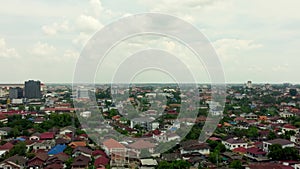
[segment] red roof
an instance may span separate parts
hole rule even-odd
[[[261,155],[265,154],[267,153],[262,150],[256,147],[250,147],[252,148],[249,148],[248,147],[247,152],[252,154]]]
[[[245,118],[243,117],[237,117],[233,120],[236,121],[245,121]]]
[[[298,129],[296,127],[290,124],[286,124],[282,127],[284,128],[293,129]]]
[[[96,150],[91,154],[94,156],[99,156],[97,155],[106,156],[106,153],[104,151],[100,150]]]
[[[209,140],[216,141],[221,141],[221,139],[216,137],[210,137]]]
[[[97,167],[101,165],[102,165],[106,166],[109,162],[109,159],[106,157],[102,156],[98,158],[97,158],[94,163],[94,166]]]
[[[42,133],[40,136],[40,139],[43,140],[49,139],[53,139],[55,134],[52,132],[44,132],[46,133]]]
[[[246,153],[247,152],[246,148],[242,147],[239,147],[232,150],[234,152],[242,153]]]
[[[9,142],[5,144],[1,146],[0,145],[0,150],[10,150],[15,146]]]
[[[58,107],[54,108],[45,108],[44,111],[49,111],[53,112],[58,111],[75,111],[75,108],[71,108],[61,107]]]
[[[252,164],[249,164],[249,168],[252,169],[293,169],[293,167],[289,166],[285,166],[280,164],[272,163],[256,163]]]

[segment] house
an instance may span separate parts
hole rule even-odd
[[[1,127],[0,130],[0,138],[1,140],[3,136],[7,136],[8,134],[12,129],[9,127]]]
[[[137,157],[141,157],[142,156],[141,153],[142,150],[146,150],[150,153],[154,153],[154,148],[156,147],[155,144],[148,141],[143,140],[139,139],[139,140],[127,146],[131,149],[131,150],[137,154]]]
[[[107,156],[103,150],[96,150],[94,151],[93,151],[92,155],[95,159],[99,157],[104,157],[102,156],[106,157],[107,157]]]
[[[284,165],[282,164],[268,162],[266,163],[255,163],[249,164],[249,165],[244,168],[246,169],[293,169],[293,167]]]
[[[247,113],[249,114],[244,113],[239,116],[243,117],[248,120],[254,120],[258,118],[258,116],[256,114],[252,113]]]
[[[5,143],[6,144],[0,146],[0,150],[3,151],[9,152],[14,146],[12,143],[9,142]]]
[[[294,126],[289,124],[285,124],[282,128],[282,133],[285,134],[285,132],[294,131],[296,134],[299,133],[299,128],[298,128]]]
[[[51,140],[45,140],[41,142],[39,142],[33,145],[33,149],[36,150],[48,150],[53,149],[51,148],[55,146],[55,141]]]
[[[239,147],[234,149],[231,151],[242,155],[244,155],[247,151],[247,149],[243,147]]]
[[[72,152],[73,154],[72,156],[76,157],[80,155],[85,155],[83,156],[91,157],[93,152],[92,150],[87,147],[80,146],[76,147]]]
[[[76,157],[71,165],[71,168],[74,169],[86,169],[88,167],[91,160],[90,158],[82,155],[80,155]]]
[[[133,128],[137,125],[141,126],[140,127],[145,129],[149,131],[157,128],[155,128],[156,125],[154,124],[155,126],[152,126],[152,124],[155,119],[152,117],[139,117],[141,118],[137,118],[131,119],[130,124],[130,128]]]
[[[266,116],[259,116],[258,120],[262,122],[266,122],[268,119],[268,117]]]
[[[294,147],[295,145],[294,143],[288,140],[284,139],[273,139],[275,140],[263,141],[263,149],[265,152],[269,152],[269,150],[268,150],[271,145],[275,144],[279,144],[283,147],[281,148],[290,147]]]
[[[43,168],[44,163],[45,163],[48,158],[49,157],[47,153],[37,153],[36,156],[31,159],[27,161],[27,168],[32,169],[39,169]]]
[[[163,142],[176,141],[180,141],[180,136],[175,133],[161,133],[157,135],[153,135],[153,138],[159,142]]]
[[[59,164],[57,163],[52,163],[47,165],[43,168],[46,169],[64,169],[65,167],[65,165],[60,163]]]
[[[60,169],[65,168],[65,164],[64,163],[70,158],[69,155],[66,154],[62,152],[62,153],[57,154],[49,157],[46,162],[45,165],[44,169],[56,169],[56,168]]]
[[[6,115],[2,114],[0,114],[0,122],[4,124],[7,124],[8,123],[8,119]]]
[[[40,140],[50,140],[54,139],[55,133],[53,132],[44,132],[46,133],[41,133],[40,136]]]
[[[28,151],[31,149],[33,149],[33,145],[37,143],[36,142],[31,140],[25,140],[25,142],[27,150]]]
[[[61,138],[59,138],[55,139],[56,146],[58,144],[66,144],[67,145],[71,142],[69,140]]]
[[[101,168],[100,169],[102,168],[105,169],[105,166],[109,164],[109,158],[105,157],[107,156],[101,156],[103,157],[99,157],[95,159],[94,165],[97,169]]]
[[[206,143],[202,143],[197,140],[187,140],[189,141],[185,141],[180,144],[181,147],[180,150],[181,155],[185,154],[198,153],[205,155],[206,155],[210,154],[210,150],[208,144]]]
[[[294,114],[290,112],[284,111],[279,113],[280,117],[284,118],[288,118],[294,116]]]
[[[71,142],[68,146],[69,146],[74,149],[79,146],[85,147],[86,146],[86,142],[82,141],[73,141],[75,142]]]
[[[165,154],[162,154],[162,155],[161,159],[167,161],[172,162],[170,161],[179,160],[181,159],[181,154],[179,153],[169,153]]]
[[[300,143],[300,134],[295,134],[297,135],[293,135],[290,137],[290,141],[296,144],[297,145],[299,145]]]
[[[236,160],[237,160],[241,161],[243,157],[243,156],[240,155],[233,152],[227,151],[226,151],[221,154],[221,155],[227,159],[226,162],[228,160],[230,162]]]
[[[29,138],[29,140],[37,141],[40,140],[40,135],[42,134],[38,133],[36,133],[32,134]]]
[[[141,169],[155,169],[155,168],[158,164],[156,160],[154,159],[142,159],[140,160],[141,164]]]
[[[226,149],[232,150],[236,148],[241,147],[247,148],[248,145],[247,142],[246,142],[243,140],[236,138],[232,138],[228,139],[224,141],[222,141],[222,144],[225,145]]]
[[[260,161],[264,161],[269,159],[266,156],[267,153],[261,149],[260,149],[256,147],[252,147],[247,149],[247,154],[246,152],[245,156],[253,160]]]
[[[75,132],[73,131],[77,130],[72,126],[68,126],[66,127],[65,127],[61,129],[60,130],[59,134],[62,135],[71,134]]]
[[[112,150],[121,150],[126,151],[126,147],[125,146],[121,144],[117,141],[113,139],[109,139],[107,140],[102,143],[104,145],[102,146],[107,155],[112,155],[110,154],[114,151]]]
[[[50,148],[52,149],[48,151],[48,155],[55,155],[61,153],[65,150],[67,146],[64,144],[59,144],[57,145],[52,148]]]
[[[111,139],[106,140],[102,143],[102,147],[108,156],[110,156],[111,162],[110,160],[110,164],[111,166],[116,165],[123,165],[129,162],[127,161],[126,157],[128,156],[128,154],[127,150],[125,146],[121,144],[117,141],[111,138]]]
[[[24,157],[17,155],[10,157],[2,162],[0,164],[0,168],[3,169],[23,169],[25,168],[27,159]]]

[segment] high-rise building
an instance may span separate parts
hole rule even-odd
[[[41,92],[41,82],[39,81],[28,80],[30,81],[25,81],[25,98],[32,99],[36,98],[40,98],[42,97]]]
[[[252,88],[252,81],[248,81],[246,85],[247,88]]]
[[[9,98],[12,99],[16,99],[23,98],[23,89],[19,87],[15,87],[14,89],[13,87],[9,89]]]
[[[88,89],[78,89],[77,92],[77,98],[89,98],[89,93],[90,93]]]

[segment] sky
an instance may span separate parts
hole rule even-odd
[[[90,38],[103,27],[124,17],[136,14],[150,12],[162,13],[178,17],[193,25],[204,34],[215,50],[222,64],[225,78],[227,83],[244,83],[249,80],[255,83],[281,83],[285,82],[300,83],[299,73],[300,69],[300,13],[298,9],[300,1],[294,0],[208,0],[109,0],[66,0],[62,1],[54,0],[50,1],[46,0],[11,0],[2,2],[0,8],[0,64],[2,72],[0,83],[21,83],[29,79],[36,79],[46,83],[69,83],[73,81],[74,71],[81,52]],[[160,46],[164,50],[169,50],[176,54],[186,52],[177,42],[159,37],[146,37],[131,39],[122,48],[122,44],[110,53],[110,57],[104,66],[100,67],[96,79],[100,82],[106,82],[110,80],[109,72],[114,71],[114,67],[106,66],[116,64],[119,55],[126,53],[129,45],[131,51],[140,50],[144,47]],[[164,75],[147,72],[142,79],[152,81],[159,79],[169,79]],[[188,59],[192,54],[187,52],[183,58]],[[199,67],[199,72],[205,72]],[[192,68],[199,65],[191,65]]]

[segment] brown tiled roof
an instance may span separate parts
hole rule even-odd
[[[246,142],[240,139],[230,138],[225,141],[231,144],[237,144],[242,143],[246,143]]]
[[[64,167],[64,165],[62,164],[52,163],[54,164],[50,164],[43,168],[46,169],[63,169]]]
[[[274,163],[258,163],[254,164],[249,164],[249,168],[252,169],[293,169],[293,167],[289,166],[285,166],[280,164]]]
[[[27,161],[28,160],[23,157],[18,155],[13,155],[15,156],[10,157],[4,161],[10,161],[14,163],[19,165],[24,166]]]
[[[279,139],[281,138],[267,141],[266,142],[273,144],[278,144],[283,145],[292,144],[292,142],[288,140],[284,139]]]
[[[109,149],[118,148],[125,148],[125,146],[124,146],[117,141],[113,139],[109,139],[103,142],[103,145]]]
[[[136,149],[140,149],[153,148],[155,147],[155,144],[151,143],[152,142],[141,140],[139,140],[129,145],[130,148]]]
[[[68,145],[71,146],[77,147],[80,146],[86,146],[86,142],[80,141],[75,141],[77,142],[72,142]]]
[[[91,155],[93,151],[87,147],[79,146],[77,147],[73,150],[73,153],[78,152],[76,151],[82,152],[86,154],[90,154]]]
[[[207,143],[201,143],[197,140],[189,140],[181,143],[181,147],[185,150],[189,151],[192,150],[207,149],[209,149],[209,147]]]
[[[48,158],[49,157],[48,154],[43,152],[44,153],[38,153],[36,154],[36,158],[38,158],[42,160],[42,161],[46,161]]]
[[[82,155],[80,155],[75,158],[73,164],[72,162],[72,166],[87,166],[89,164],[90,160],[90,158]]]
[[[12,143],[8,142],[4,144],[5,145],[0,146],[0,150],[11,150],[14,146]]]

